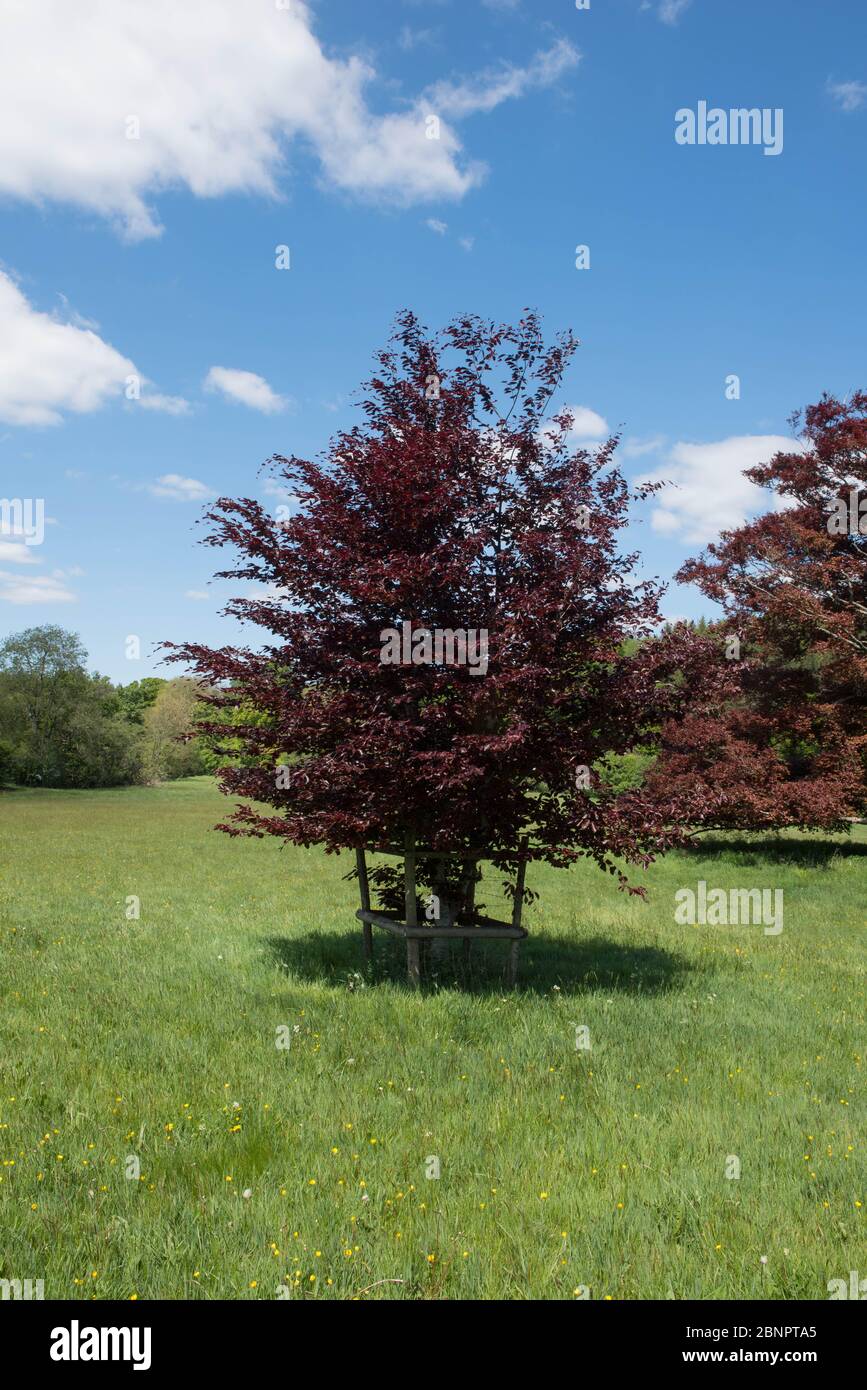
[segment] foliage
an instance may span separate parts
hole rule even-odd
[[[210,737],[202,731],[197,738],[202,769],[215,774],[222,766],[235,767],[244,765],[247,756],[245,740],[237,734]],[[242,730],[247,727],[260,727],[268,724],[268,716],[248,703],[243,702],[226,712],[225,723],[232,730]],[[207,727],[212,717],[211,707],[200,700],[193,713],[193,725],[199,730]]]
[[[15,769],[15,746],[11,740],[0,737],[0,785],[12,781]]]
[[[7,748],[6,775],[12,780],[29,785],[86,787],[134,781],[139,773],[135,732],[123,716],[113,686],[103,677],[88,674],[85,667],[86,653],[78,637],[52,624],[10,636],[0,646],[0,733]]]
[[[77,636],[51,624],[12,635],[0,645],[0,781],[42,786],[80,788],[115,785],[199,774],[204,767],[198,742],[177,743],[189,730],[198,694],[191,681],[148,677],[126,686],[115,687],[108,679],[86,670],[87,653]]]
[[[597,762],[596,767],[601,784],[611,791],[620,794],[636,789],[642,785],[648,770],[654,763],[656,754],[653,748],[637,748],[631,752],[620,754],[607,754]]]
[[[198,743],[184,737],[191,732],[200,692],[196,681],[181,677],[162,684],[153,702],[144,710],[141,754],[144,777],[148,781],[172,780],[181,777],[195,775],[205,770]]]
[[[694,584],[726,610],[721,631],[741,641],[741,660],[729,663],[738,681],[737,699],[718,700],[715,710],[663,730],[663,751],[653,785],[667,794],[706,789],[704,821],[739,829],[793,825],[834,828],[867,811],[867,516],[858,517],[858,504],[867,498],[867,394],[858,391],[842,402],[827,395],[805,411],[803,432],[792,447],[746,473],[750,480],[774,493],[775,505],[767,514],[732,531],[683,567],[677,578]]]
[[[134,681],[125,686],[117,686],[117,694],[121,708],[125,716],[130,722],[143,725],[145,711],[153,705],[166,682],[165,678],[155,677],[146,677],[138,681]]]
[[[622,645],[657,629],[659,586],[635,576],[638,557],[620,546],[632,495],[615,459],[617,438],[592,451],[574,447],[568,410],[546,417],[577,344],[569,334],[546,347],[535,314],[510,329],[463,317],[433,338],[406,312],[366,387],[359,424],[335,438],[323,463],[276,456],[273,469],[302,503],[299,516],[279,522],[251,498],[221,499],[209,511],[207,544],[239,552],[235,564],[221,575],[263,586],[260,596],[234,599],[226,610],[270,635],[264,650],[169,644],[173,660],[184,661],[208,687],[213,717],[202,726],[213,738],[239,740],[245,763],[221,769],[221,788],[244,801],[221,828],[233,834],[273,834],[299,844],[403,846],[405,837],[444,850],[474,849],[512,870],[523,838],[530,856],[562,867],[584,854],[625,882],[616,859],[643,864],[679,834],[673,808],[635,788],[621,794],[593,773],[586,792],[575,775],[607,754],[627,754],[703,686],[713,643],[686,629],[627,653]],[[383,635],[407,621],[415,642],[432,630],[486,631],[489,661],[484,675],[464,664],[382,664]],[[239,729],[235,712],[244,705],[258,709],[265,719]],[[296,759],[283,787],[277,782],[276,763]]]

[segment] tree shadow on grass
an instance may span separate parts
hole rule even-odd
[[[690,858],[715,858],[739,865],[758,866],[764,864],[790,864],[796,867],[818,869],[830,869],[835,858],[867,857],[867,843],[851,840],[846,841],[794,839],[770,834],[739,839],[731,835],[725,838],[701,837],[681,852]]]
[[[688,974],[695,974],[696,966],[676,954],[651,946],[626,947],[599,936],[577,941],[573,937],[531,936],[521,943],[518,972],[518,991],[544,994],[556,987],[569,992],[607,992],[660,994],[682,987]],[[360,933],[308,932],[299,936],[267,938],[265,942],[276,962],[295,977],[310,982],[352,990],[384,983],[407,984],[405,943],[381,932],[374,936],[374,959],[368,968],[363,961]],[[469,993],[500,993],[505,989],[509,941],[473,942],[469,962],[464,958],[462,941],[451,942],[445,960],[422,959],[422,989],[453,988]]]

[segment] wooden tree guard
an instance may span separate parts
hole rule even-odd
[[[418,923],[416,892],[416,864],[418,858],[439,858],[446,857],[480,859],[486,857],[479,851],[438,851],[419,849],[411,832],[407,832],[403,850],[390,848],[383,852],[403,855],[405,899],[404,920],[399,920],[395,915],[371,910],[365,848],[356,848],[356,860],[362,908],[355,915],[362,922],[364,959],[370,961],[373,951],[372,927],[377,926],[405,939],[407,948],[407,979],[412,988],[419,987],[421,976],[420,943],[438,938],[463,939],[466,958],[473,940],[492,939],[509,939],[508,983],[512,986],[516,985],[520,942],[529,934],[521,925],[526,866],[526,837],[521,840],[514,898],[510,925],[484,917],[471,909],[469,923],[445,927]]]
[[[416,988],[420,982],[420,964],[419,941],[417,936],[410,934],[413,928],[417,928],[417,911],[415,865],[416,858],[414,838],[409,830],[406,835],[404,863],[405,891],[405,917],[407,948],[407,974],[410,985]]]
[[[365,853],[363,848],[357,848],[356,853],[356,861],[362,908],[363,913],[370,914],[370,896]],[[372,958],[373,949],[372,938],[372,927],[370,921],[366,917],[362,917],[363,943],[364,961],[369,962]]]

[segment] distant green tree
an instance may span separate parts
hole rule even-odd
[[[680,624],[685,625],[687,629],[702,635],[706,635],[719,627],[719,623],[710,621],[702,615],[698,620],[688,619],[680,619]],[[678,625],[676,622],[666,621],[661,630],[663,635],[673,634]]]
[[[116,688],[117,695],[121,710],[129,721],[139,725],[143,724],[145,711],[154,704],[161,690],[167,683],[166,678],[154,677],[144,677],[125,686],[121,685]]]
[[[190,678],[181,677],[163,683],[154,702],[144,712],[141,750],[143,773],[146,781],[162,781],[200,774],[206,770],[198,740],[183,742],[183,737],[193,731],[195,714],[201,692],[199,684]]]
[[[15,749],[11,740],[0,738],[0,786],[13,780],[14,772],[14,757]]]
[[[642,785],[646,772],[655,760],[655,751],[651,748],[634,750],[623,754],[609,753],[594,764],[594,771],[598,774],[600,782],[610,791],[619,795],[638,788]]]
[[[61,774],[63,730],[87,679],[85,650],[78,636],[54,625],[45,625],[13,635],[0,644],[0,731],[12,745],[16,780],[57,786]]]
[[[250,703],[242,703],[225,711],[221,729],[227,725],[238,730],[237,736],[227,736],[225,732],[213,736],[207,731],[213,727],[214,710],[210,704],[200,703],[194,711],[194,724],[203,730],[197,742],[204,771],[214,773],[224,767],[236,768],[249,765],[252,760],[243,733],[251,726],[265,727],[268,722],[267,714],[254,708]],[[286,757],[287,763],[295,759]]]
[[[93,675],[84,683],[63,731],[62,750],[62,785],[82,788],[128,784],[141,779],[141,731],[123,715],[115,690],[106,678]]]
[[[87,654],[78,636],[52,624],[15,634],[0,644],[0,738],[6,751],[4,762],[6,778],[23,784],[62,787],[115,785],[137,780],[139,774],[138,731],[122,713],[116,690],[107,679],[86,671]]]

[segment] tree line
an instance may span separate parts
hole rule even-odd
[[[0,783],[59,788],[88,788],[152,782],[200,774],[214,764],[199,740],[180,741],[194,724],[199,704],[197,683],[185,677],[166,679],[150,677],[120,685],[87,670],[87,653],[77,635],[51,624],[15,633],[0,644]]]

